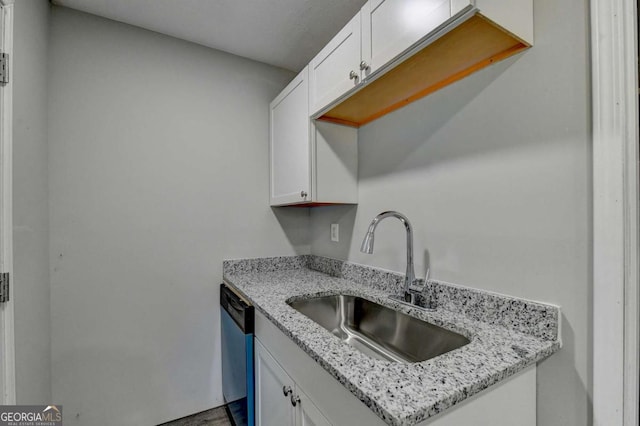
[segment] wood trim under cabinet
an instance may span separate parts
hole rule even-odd
[[[320,120],[356,127],[366,124],[419,99],[496,62],[500,61],[529,48],[528,44],[480,14],[476,14],[463,23],[377,79],[367,84],[360,90],[318,118]]]

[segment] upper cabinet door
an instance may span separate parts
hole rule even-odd
[[[369,57],[370,73],[374,72],[419,41],[433,30],[448,20],[451,16],[451,0],[369,0],[361,10],[362,20],[362,49],[364,56]]]
[[[270,205],[278,205],[302,203],[311,201],[310,136],[308,67],[307,67],[270,103]]]
[[[365,72],[360,69],[361,57],[361,20],[359,12],[320,52],[311,62],[309,66],[310,80],[310,103],[311,113],[315,114],[321,109],[334,101],[360,83]]]

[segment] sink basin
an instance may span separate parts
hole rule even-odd
[[[461,335],[357,296],[333,295],[287,302],[290,306],[314,321],[347,343],[365,354],[374,358],[390,361],[408,363],[424,361],[468,344],[469,340]]]

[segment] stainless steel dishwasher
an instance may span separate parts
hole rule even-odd
[[[253,345],[254,321],[254,308],[239,297],[230,287],[223,283],[220,287],[221,322],[222,371],[223,394],[227,413],[235,426],[254,426],[254,363],[253,359],[254,353]]]

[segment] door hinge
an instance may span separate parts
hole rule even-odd
[[[5,303],[9,301],[10,287],[10,274],[8,273],[0,273],[0,303]]]
[[[9,82],[9,54],[7,53],[0,53],[0,84],[8,84]]]

